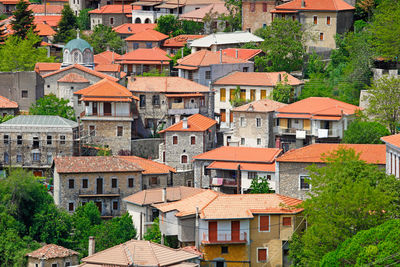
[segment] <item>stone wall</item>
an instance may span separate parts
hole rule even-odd
[[[28,260],[27,267],[34,267],[38,266],[43,267],[53,267],[53,264],[57,264],[58,267],[65,266],[69,261],[70,265],[68,266],[75,266],[79,264],[79,262],[78,255],[72,255],[72,256],[61,258],[56,258],[46,259],[44,260],[36,258],[28,257]],[[41,263],[43,260],[43,266]]]
[[[272,15],[270,11],[275,8],[275,1],[254,1],[256,2],[250,1],[243,1],[242,6],[242,19],[243,17],[242,30],[247,31],[253,32],[258,29],[263,27],[265,25],[270,25],[272,21]],[[255,9],[253,13],[250,9],[250,3],[255,3]],[[267,10],[264,12],[263,5],[267,5]]]
[[[144,158],[151,159],[155,159],[159,158],[159,146],[163,141],[163,139],[159,138],[150,138],[148,139],[140,139],[132,140],[131,143],[131,151],[132,155],[138,156]]]
[[[173,186],[188,186],[193,187],[194,181],[193,176],[193,170],[190,170],[186,171],[178,171],[178,172],[173,174]]]
[[[161,42],[153,41],[154,42],[148,41],[149,42],[143,41],[127,41],[127,45],[128,51],[126,52],[130,52],[132,51],[140,48],[149,49],[149,48],[148,46],[147,48],[147,43],[151,43],[152,46],[150,48],[158,47],[160,47],[161,43],[160,45]],[[136,48],[134,48],[134,43],[137,43],[138,45],[138,47]]]

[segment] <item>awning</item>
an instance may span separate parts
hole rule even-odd
[[[79,100],[84,101],[101,102],[132,102],[132,99],[130,98],[119,98],[101,97],[84,97]]]
[[[271,172],[275,172],[275,162],[273,163],[250,163],[236,162],[232,162],[214,161],[206,168],[208,169],[212,169],[233,170],[238,170],[238,165],[240,165],[240,170],[250,171]]]
[[[192,93],[190,94],[168,94],[164,95],[168,98],[169,96],[170,98],[177,97],[200,97],[204,96],[203,94],[199,93]]]
[[[280,113],[275,116],[278,118],[296,118],[296,119],[300,118],[307,119],[311,119],[311,115],[309,114],[284,114]]]
[[[179,65],[173,68],[179,69],[192,70],[196,70],[199,68],[194,66],[189,66]]]
[[[313,116],[312,119],[319,120],[327,120],[334,121],[338,121],[342,118],[339,116]]]

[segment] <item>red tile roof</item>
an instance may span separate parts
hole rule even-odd
[[[137,23],[127,23],[120,25],[113,28],[114,31],[120,34],[136,34],[145,30],[152,29],[153,29],[158,25],[156,24]]]
[[[48,259],[61,258],[68,257],[74,255],[79,255],[79,253],[75,251],[53,244],[48,244],[32,252],[26,254],[26,256],[39,259],[43,259],[47,260]]]
[[[37,23],[36,26],[36,31],[39,33],[36,33],[40,36],[52,36],[56,34],[56,33],[50,26],[50,25],[42,23]]]
[[[18,108],[18,103],[15,102],[10,100],[9,99],[2,96],[0,96],[0,108]]]
[[[236,52],[238,57],[239,58],[245,60],[249,60],[253,58],[257,55],[261,53],[263,51],[260,49],[250,49],[232,48],[226,48],[228,49],[223,49],[222,52],[225,55],[232,57],[236,57]]]
[[[170,38],[164,41],[163,46],[166,47],[184,47],[187,43],[188,40],[193,40],[204,37],[206,35],[190,35],[182,34],[184,35],[179,35],[175,37]]]
[[[258,100],[232,109],[232,111],[237,112],[270,112],[275,111],[280,108],[286,106],[287,104],[282,103],[269,99],[261,99],[263,100]]]
[[[393,135],[382,137],[381,139],[383,142],[388,143],[395,146],[400,148],[400,134],[395,134],[397,135]]]
[[[141,8],[137,6],[135,6],[128,4],[124,5],[122,9],[122,7],[122,5],[121,5],[115,4],[117,5],[107,5],[103,6],[99,9],[96,9],[89,11],[89,14],[117,14],[122,13],[122,10],[124,11],[124,14],[132,14],[132,10],[140,10]]]
[[[143,169],[138,165],[132,162],[127,161],[118,157],[112,156],[92,156],[90,157],[58,157],[54,160],[55,164],[56,171],[59,173],[98,173],[121,172],[141,172]]]
[[[42,72],[55,71],[60,70],[61,66],[61,63],[51,63],[39,62],[35,64],[35,71],[40,74]]]
[[[86,88],[74,92],[75,95],[81,95],[85,98],[90,97],[94,98],[99,97],[103,99],[106,98],[110,101],[115,101],[117,102],[125,99],[125,100],[130,102],[132,98],[138,100],[140,100],[135,96],[133,96],[131,92],[125,87],[115,82],[111,81],[107,79],[104,79]]]
[[[118,81],[118,79],[114,77],[110,76],[94,70],[90,69],[79,64],[73,64],[75,65],[71,65],[65,68],[60,69],[51,73],[49,73],[45,75],[43,75],[43,78],[45,78],[62,72],[75,68],[84,72],[86,72],[90,74],[104,79],[105,78],[112,81]]]
[[[169,64],[170,59],[165,51],[157,47],[155,47],[151,49],[137,49],[120,56],[121,57],[117,57],[116,61],[120,63],[133,64],[137,63],[138,64],[142,64],[138,62],[154,62],[154,64],[161,64],[161,60],[165,64]]]
[[[283,151],[277,148],[263,148],[245,147],[241,147],[223,146],[207,152],[198,155],[193,157],[193,159],[198,160],[211,160],[231,162],[242,162],[261,163],[274,162],[276,157]]]
[[[237,195],[220,195],[211,202],[211,203],[201,210],[200,218],[208,220],[213,219],[239,219],[254,218],[254,214],[295,214],[304,210],[298,207],[302,202],[301,200],[277,194],[239,194]]]
[[[88,80],[82,76],[78,74],[74,73],[70,73],[66,75],[58,80],[58,82],[73,83],[89,83],[89,80]]]
[[[102,72],[120,72],[121,69],[121,65],[117,64],[100,64],[95,66],[95,71]]]
[[[34,23],[37,24],[47,22],[45,23],[52,27],[57,27],[59,22],[60,21],[62,16],[60,15],[51,15],[43,16],[39,15],[41,16],[34,16]]]
[[[151,29],[148,29],[132,35],[126,38],[125,41],[160,41],[164,40],[168,38],[168,35],[166,35],[155,30]]]
[[[381,144],[337,144],[319,143],[317,144],[313,144],[297,149],[291,150],[282,155],[283,156],[278,157],[276,161],[281,162],[296,162],[319,163],[323,163],[323,154],[327,154],[331,152],[335,151],[341,148],[347,149],[351,149],[355,150],[355,152],[360,154],[360,159],[365,161],[371,164],[385,164],[386,160],[386,149],[385,145]]]
[[[174,172],[175,174],[176,170],[175,169],[165,164],[160,163],[147,159],[135,156],[120,156],[122,159],[135,163],[140,166],[143,170],[143,174],[169,174],[170,172]]]
[[[95,65],[106,64],[113,64],[116,58],[120,56],[120,55],[114,52],[110,51],[104,51],[104,52],[94,55],[94,61]]]
[[[189,93],[208,92],[211,90],[205,86],[181,77],[131,77],[128,81],[128,89],[134,92],[151,92],[174,93]]]
[[[281,72],[239,72],[235,71],[219,79],[214,82],[215,85],[235,85],[262,86],[266,86],[270,87],[275,86],[279,83],[279,76],[283,84],[285,81],[286,76],[288,80],[287,84],[294,86],[304,84],[304,82],[283,71]]]
[[[207,130],[217,123],[217,121],[199,114],[194,114],[187,118],[187,128],[183,128],[183,122],[182,120],[167,128],[159,132],[159,133],[170,132],[185,132],[183,131],[190,132],[203,132]]]
[[[302,7],[302,2],[303,0],[294,0],[277,6],[276,5],[276,10],[308,10],[331,11],[335,11],[352,10],[356,9],[354,7],[346,3],[345,1],[341,0],[304,0],[304,1],[305,5],[306,6]]]
[[[0,2],[3,3],[5,5],[15,5],[20,1],[18,0],[3,0],[1,1]],[[28,2],[29,4],[29,1],[28,0],[24,0],[24,2]]]
[[[222,55],[222,62],[220,52],[213,52],[206,50],[201,50],[182,58],[177,61],[179,65],[194,66],[208,66],[212,64],[229,63],[244,63],[248,62],[248,61],[238,58],[231,57],[224,55]]]
[[[233,170],[238,170],[240,164],[240,170],[247,171],[272,172],[275,172],[275,162],[273,163],[265,163],[267,164],[259,163],[251,163],[235,162],[215,161],[208,165],[207,169],[212,169]]]
[[[228,15],[229,13],[228,9],[225,7],[225,3],[223,2],[218,2],[220,3],[215,3],[202,7],[199,9],[188,12],[181,15],[180,14],[180,19],[191,20],[198,21],[202,21],[206,14],[213,13],[223,14]]]
[[[46,5],[46,14],[61,14],[64,7],[63,5],[57,5],[51,4],[53,5]],[[28,6],[28,10],[31,10],[34,14],[38,14],[45,13],[45,5],[43,4],[31,4]]]

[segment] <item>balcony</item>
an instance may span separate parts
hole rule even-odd
[[[169,116],[170,115],[191,115],[199,113],[200,110],[199,107],[198,103],[180,102],[181,103],[170,103],[168,111]]]
[[[305,131],[306,135],[310,135],[311,134],[311,130],[307,130],[295,128],[283,128],[279,126],[275,126],[277,127],[274,127],[274,132],[280,135],[285,134],[296,135],[297,131]]]
[[[247,243],[247,232],[237,233],[237,234],[230,232],[232,233],[221,233],[215,234],[203,233],[202,243],[205,244],[242,244]]]
[[[218,186],[233,187],[237,187],[236,179],[230,178],[221,178],[215,177],[213,178],[212,179],[212,186]]]
[[[102,197],[120,197],[120,188],[113,188],[109,190],[102,190],[102,193],[97,193],[96,191],[89,189],[79,189],[79,197],[82,198]]]
[[[159,11],[147,10],[132,10],[132,16],[135,17],[142,17],[140,16],[150,17],[150,16],[157,19],[161,17],[162,16],[168,15],[172,15],[176,16],[176,14],[172,14],[168,12]]]
[[[133,120],[134,116],[133,112],[121,113],[92,113],[88,113],[84,111],[80,114],[81,118],[81,120],[118,120],[129,121]]]

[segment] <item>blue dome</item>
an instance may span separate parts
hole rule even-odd
[[[68,49],[70,52],[74,50],[74,49],[78,49],[79,50],[83,53],[84,50],[88,48],[93,52],[93,49],[91,45],[86,41],[82,39],[78,38],[79,39],[74,39],[68,42],[65,46],[63,50]]]

